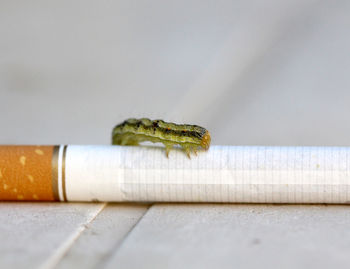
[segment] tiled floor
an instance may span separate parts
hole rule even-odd
[[[276,1],[177,1],[172,3],[161,1],[119,1],[109,2],[77,1],[13,1],[1,0],[0,5],[0,144],[108,144],[113,126],[128,117],[162,118],[179,122],[197,123],[208,128],[212,134],[213,144],[280,145],[349,145],[350,129],[347,118],[350,113],[350,52],[350,1]],[[154,204],[12,203],[4,202],[0,204],[0,268],[272,268],[349,268],[350,214],[347,206],[305,205]]]

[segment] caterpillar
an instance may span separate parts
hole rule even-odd
[[[171,149],[177,144],[181,146],[189,158],[192,151],[197,155],[197,149],[200,148],[208,151],[210,145],[211,139],[209,132],[205,128],[195,125],[181,124],[169,123],[162,120],[151,120],[146,118],[138,119],[130,118],[120,124],[115,126],[112,133],[112,145],[139,145],[140,142],[147,141],[155,143],[159,142],[165,145],[167,158]]]

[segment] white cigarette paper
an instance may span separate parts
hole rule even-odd
[[[123,202],[127,201],[144,202],[218,202],[241,203],[350,203],[350,147],[280,147],[248,146],[212,146],[207,152],[200,152],[189,159],[182,150],[173,150],[166,158],[164,148],[143,146],[139,147],[107,146],[75,146],[71,145],[67,147],[65,166],[64,189],[67,201],[100,201]],[[59,186],[59,194],[62,201],[62,187]],[[62,177],[57,182],[62,184]]]

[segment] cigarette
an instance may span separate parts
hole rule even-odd
[[[200,152],[189,159],[183,151],[175,149],[166,157],[164,148],[144,146],[99,146],[77,145],[61,145],[57,146],[0,146],[0,200],[54,201],[119,202],[206,202],[229,203],[335,203],[342,204],[350,202],[350,147],[282,147],[260,146],[211,146],[209,150]]]

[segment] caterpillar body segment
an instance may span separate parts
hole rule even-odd
[[[151,120],[146,118],[138,119],[131,118],[126,120],[122,123],[114,127],[112,135],[112,144],[117,145],[139,145],[140,142],[149,141],[155,143],[159,142],[163,143],[166,149],[166,156],[168,157],[169,153],[174,145],[180,145],[190,159],[190,152],[197,154],[197,149],[201,149],[208,150],[210,145],[211,139],[209,132],[204,128],[196,125],[182,124],[169,123],[162,120]]]

